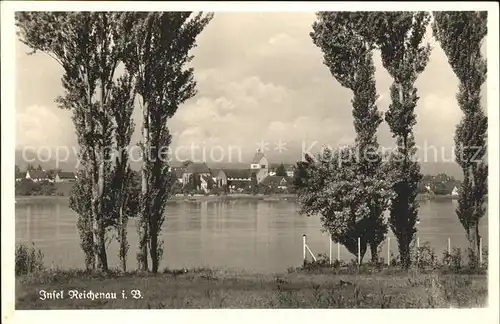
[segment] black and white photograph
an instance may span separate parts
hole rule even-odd
[[[5,324],[19,311],[45,310],[278,309],[495,309],[498,320],[498,6],[491,3],[397,5],[388,3],[331,5],[296,3],[287,10],[287,2],[250,4],[247,11],[232,3],[224,10],[223,3],[178,3],[168,11],[168,3],[133,4],[73,3],[2,3],[2,282],[8,282],[9,306],[2,302]]]

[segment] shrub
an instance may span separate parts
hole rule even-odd
[[[20,181],[15,183],[15,195],[18,196],[26,196],[33,195],[34,192],[36,192],[38,187],[36,183],[28,179],[23,179]]]
[[[431,247],[429,242],[424,242],[423,245],[417,248],[416,258],[415,262],[416,266],[420,269],[428,270],[432,270],[438,268],[439,268],[439,261],[433,248]]]
[[[345,265],[343,261],[341,260],[337,260],[333,261],[333,264],[332,264],[335,269],[338,269]]]
[[[486,246],[484,246],[482,250],[482,262],[481,267],[484,269],[488,269],[488,247]]]
[[[442,258],[443,265],[447,266],[450,270],[457,271],[461,269],[462,267],[462,253],[461,249],[457,247],[453,247],[452,251],[450,254],[446,249],[443,253],[443,260]]]
[[[462,267],[462,252],[460,248],[458,247],[453,247],[451,255],[451,268],[456,271],[461,269]]]
[[[400,265],[400,258],[398,254],[394,254],[393,252],[390,252],[390,265],[394,267]]]
[[[325,254],[318,254],[317,260],[315,261],[311,261],[305,260],[303,266],[302,265],[302,270],[310,271],[319,270],[324,268],[331,267],[329,257]]]
[[[43,263],[43,254],[40,250],[35,248],[34,243],[32,243],[32,247],[29,247],[21,243],[22,244],[17,244],[15,252],[15,272],[16,276],[24,275],[30,273],[42,270],[44,268]]]

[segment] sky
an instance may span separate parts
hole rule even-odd
[[[314,13],[216,13],[214,18],[198,38],[197,47],[192,52],[195,57],[192,63],[198,85],[198,94],[181,106],[168,124],[174,134],[172,149],[177,158],[222,162],[247,161],[259,147],[274,162],[293,162],[301,159],[304,150],[311,152],[319,150],[323,144],[333,146],[351,144],[354,140],[354,132],[350,90],[344,88],[332,77],[324,64],[321,50],[314,45],[309,35],[315,17]],[[34,147],[38,148],[76,147],[76,140],[70,113],[57,108],[54,99],[64,93],[61,84],[62,68],[51,58],[44,54],[26,55],[29,49],[18,40],[16,47],[16,148]],[[453,133],[462,115],[456,101],[458,82],[449,65],[445,54],[433,38],[430,26],[425,40],[433,47],[428,65],[416,82],[420,99],[416,108],[417,124],[414,129],[417,144],[430,162],[452,161]],[[381,64],[380,53],[374,54],[377,89],[379,95],[378,108],[386,112],[390,102],[388,94],[392,80]],[[392,147],[395,142],[385,121],[378,131],[379,142],[385,147]],[[137,126],[132,141],[136,144],[140,139],[141,112],[137,108],[134,115]],[[487,101],[483,98],[483,108]]]

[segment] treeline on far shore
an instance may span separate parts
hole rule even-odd
[[[35,181],[28,179],[18,179],[15,184],[15,197],[34,196],[62,196],[69,197],[75,182],[65,182],[57,183],[50,181]],[[419,187],[419,193],[417,197],[418,200],[443,199],[450,199],[454,197],[451,190],[441,190],[442,187],[450,187],[449,182],[456,182],[456,180],[443,174],[435,176],[426,175],[422,180],[422,184]],[[258,192],[255,192],[249,188],[243,188],[238,194],[245,194],[249,195],[256,194],[270,195],[289,194],[295,194],[294,186],[289,186],[285,189],[275,186],[259,186]],[[209,193],[193,190],[187,185],[183,186],[177,183],[173,190],[173,197],[180,195],[184,195],[191,196],[195,194],[202,194],[208,196],[217,196],[226,194],[226,192],[220,188],[211,188]],[[446,181],[441,181],[441,179],[451,179]],[[455,188],[455,185],[450,188]]]
[[[24,179],[15,182],[15,197],[24,196],[64,196],[69,197],[71,190],[75,183],[56,183],[47,181],[43,181],[37,182],[28,179]]]

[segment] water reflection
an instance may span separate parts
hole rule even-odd
[[[166,216],[161,237],[164,241],[162,267],[167,266],[171,268],[206,266],[251,269],[263,272],[285,271],[287,267],[300,265],[302,257],[302,235],[307,233],[308,245],[315,254],[322,253],[328,254],[329,248],[328,235],[320,233],[321,225],[318,217],[307,217],[298,214],[298,206],[291,202],[239,201],[205,201],[203,202],[180,202],[169,204],[166,211]],[[79,246],[79,238],[76,226],[77,217],[68,207],[67,203],[62,203],[58,200],[44,203],[28,203],[16,204],[16,242],[34,242],[38,248],[42,249],[47,264],[62,267],[83,267],[83,254]],[[421,243],[429,241],[439,255],[446,247],[449,236],[454,246],[467,246],[463,229],[455,214],[456,201],[426,201],[421,203],[419,217],[418,234]],[[129,270],[137,267],[136,256],[138,240],[135,220],[130,220],[128,229],[130,249],[128,263]],[[108,257],[111,267],[116,267],[119,263],[117,242],[112,242],[108,249]],[[487,242],[487,218],[482,218],[481,229],[483,242]],[[341,246],[340,255],[342,259],[349,259],[353,257]],[[398,247],[395,238],[391,235],[391,251],[396,252]],[[337,245],[332,248],[333,259],[337,257]],[[388,248],[385,244],[381,247],[385,258]]]

